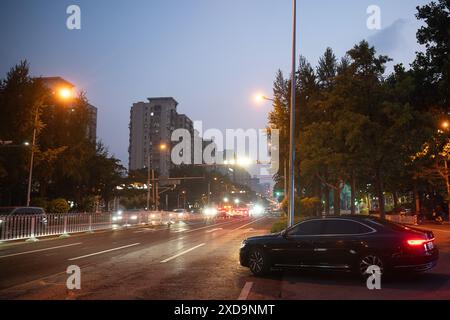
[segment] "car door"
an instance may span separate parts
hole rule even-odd
[[[358,222],[345,219],[327,219],[324,222],[322,235],[314,240],[313,246],[314,256],[314,263],[321,267],[327,267],[339,269],[349,269],[356,258],[356,254],[361,242],[361,238],[372,231],[369,227],[365,226]]]
[[[283,238],[278,247],[273,251],[275,258],[274,265],[284,266],[299,267],[311,264],[313,256],[313,245],[315,237],[320,233],[321,226],[321,220],[317,219],[318,220],[310,220],[300,223],[289,229],[283,234]]]

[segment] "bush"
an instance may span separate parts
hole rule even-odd
[[[57,199],[55,199],[50,201],[48,205],[48,210],[46,210],[50,213],[66,213],[69,211],[70,207],[70,206],[66,200],[61,198]]]
[[[271,229],[271,233],[276,233],[282,231],[287,228],[287,217],[281,217],[278,221],[273,224]],[[294,223],[297,223],[305,219],[304,218],[297,216],[295,217],[294,218]]]
[[[286,229],[287,225],[287,218],[283,217],[284,218],[281,218],[276,222],[272,225],[271,232],[272,233],[276,233],[281,231],[285,229]]]
[[[32,198],[31,201],[31,206],[36,207],[45,208],[43,209],[47,211],[49,203],[47,199],[46,198],[42,198],[38,197],[36,198]]]
[[[296,209],[294,219],[295,223],[296,223],[307,217],[315,216],[317,213],[322,211],[322,204],[320,199],[316,197],[305,198],[295,197],[295,207]],[[282,217],[276,222],[272,225],[271,232],[274,233],[279,232],[287,228],[287,217]],[[288,202],[286,197],[281,204],[283,210],[287,215],[288,207]]]
[[[300,216],[305,217],[315,216],[317,213],[322,211],[322,204],[320,199],[316,197],[307,198],[309,197],[304,198],[296,197],[295,200],[295,208],[298,208],[295,213],[296,216]],[[285,213],[287,213],[288,209],[288,202],[287,198],[285,198],[282,203],[282,208]]]

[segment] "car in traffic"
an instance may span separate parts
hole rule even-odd
[[[186,209],[182,208],[178,208],[173,210],[173,214],[179,219],[182,219],[187,217],[189,213],[188,212]]]
[[[15,226],[18,221],[23,221],[23,219],[28,219],[35,218],[36,227],[41,228],[46,227],[48,223],[48,219],[44,209],[40,207],[22,207],[19,206],[15,207],[0,207],[0,232],[5,228],[5,225]],[[10,230],[6,230],[9,232]]]
[[[379,267],[381,273],[387,273],[395,271],[414,271],[419,272],[426,271],[436,266],[439,256],[439,252],[436,246],[433,232],[418,229],[394,223],[374,217],[364,216],[332,217],[328,217],[307,219],[281,232],[262,236],[251,237],[243,241],[240,250],[240,262],[242,266],[250,268],[253,274],[259,276],[267,273],[274,269],[281,269],[285,268],[302,269],[337,270],[351,272],[355,272],[361,276],[367,276],[367,268],[374,265]]]

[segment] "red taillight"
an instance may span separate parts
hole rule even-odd
[[[431,240],[417,239],[409,239],[411,240],[407,240],[407,243],[411,246],[421,246],[425,244],[425,243],[430,241]]]

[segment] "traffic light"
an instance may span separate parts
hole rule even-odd
[[[284,192],[279,190],[276,190],[275,193],[275,197],[278,198],[284,196]]]

